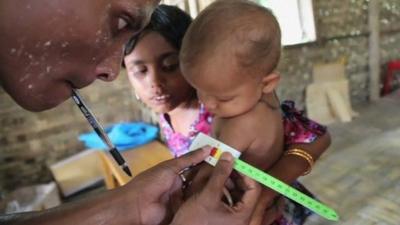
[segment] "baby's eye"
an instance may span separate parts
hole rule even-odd
[[[232,98],[234,97],[230,97],[228,98],[222,98],[218,99],[218,101],[223,102],[228,102],[234,99]]]

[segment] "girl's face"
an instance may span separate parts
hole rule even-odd
[[[125,57],[124,61],[128,72],[129,79],[139,99],[154,111],[160,113],[166,113],[171,111],[181,104],[189,101],[194,93],[194,89],[186,82],[181,73],[179,66],[178,50],[172,47],[159,33],[153,32],[149,32],[140,39],[131,54]]]
[[[31,1],[27,0],[16,1],[10,0],[1,0],[0,8],[0,83],[4,88],[20,105],[29,110],[38,111],[52,108],[70,97],[72,88],[82,88],[90,84],[97,79],[112,81],[118,75],[123,55],[124,46],[131,36],[139,32],[148,21],[153,10],[159,0],[56,0]]]

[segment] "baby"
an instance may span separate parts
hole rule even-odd
[[[275,93],[280,77],[275,71],[280,59],[281,47],[281,33],[277,20],[269,10],[249,1],[233,0],[216,1],[199,14],[185,35],[180,54],[182,72],[187,81],[196,89],[199,98],[209,112],[215,116],[213,123],[213,136],[228,145],[242,152],[242,159],[263,170],[267,170],[284,155],[284,148],[293,143],[290,136],[301,137],[303,141],[294,143],[310,143],[325,132],[325,128],[310,122],[315,129],[298,129],[301,133],[294,133],[286,125],[291,118],[290,113],[295,112],[294,108],[288,107],[282,107]],[[207,180],[203,167],[193,181],[195,187],[197,177],[201,176]],[[310,169],[312,164],[307,157],[307,153],[297,154],[292,154],[302,157],[308,161]],[[285,112],[286,108],[291,112]]]
[[[261,169],[266,170],[282,155],[284,144],[284,133],[279,101],[274,93],[279,81],[279,75],[274,71],[279,61],[281,49],[281,35],[279,26],[275,18],[269,10],[247,1],[217,1],[204,10],[192,24],[186,34],[183,43],[181,53],[181,67],[183,74],[187,80],[197,91],[199,99],[211,113],[215,115],[213,127],[213,134],[219,140],[243,152],[243,159]]]

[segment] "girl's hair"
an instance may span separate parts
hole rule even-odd
[[[181,47],[182,42],[184,35],[192,21],[192,18],[185,12],[179,8],[175,6],[164,5],[160,4],[155,10],[152,15],[149,23],[142,32],[130,39],[125,48],[125,56],[131,53],[142,36],[151,31],[156,32],[163,36],[168,43],[179,51]]]

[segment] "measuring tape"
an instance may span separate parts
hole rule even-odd
[[[214,147],[211,151],[209,156],[204,160],[212,166],[215,166],[220,156],[224,152],[229,152],[236,158],[234,164],[234,169],[239,172],[253,179],[269,188],[313,211],[317,214],[329,220],[336,221],[340,220],[337,214],[334,210],[327,206],[304,194],[296,189],[268,174],[239,159],[240,152],[213,138],[209,136],[202,133],[199,133],[193,141],[189,149],[191,151],[208,146]]]

